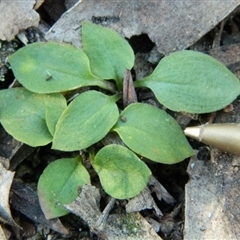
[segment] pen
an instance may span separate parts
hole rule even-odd
[[[218,148],[220,150],[234,154],[239,155],[240,155],[240,124],[236,123],[224,123],[220,124],[205,124],[200,126],[188,127],[184,130],[185,135],[199,141],[204,143],[205,144]]]

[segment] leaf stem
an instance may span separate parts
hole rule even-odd
[[[118,91],[122,91],[123,89],[123,81],[118,79],[119,80],[115,80],[116,82]]]
[[[117,92],[115,84],[106,80],[99,80],[96,85],[106,90],[108,90],[113,93],[116,93]]]
[[[117,102],[121,97],[121,95],[117,93],[117,94],[110,96],[110,99],[115,102]]]
[[[138,80],[133,83],[134,85],[134,87],[140,87],[144,86],[143,82],[144,84],[144,79],[140,79],[142,80]]]
[[[89,159],[91,163],[92,163],[95,157],[95,148],[92,146],[91,145],[88,149],[89,155]]]

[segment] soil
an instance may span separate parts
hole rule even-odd
[[[5,159],[11,158],[11,163],[10,170],[16,171],[10,198],[12,214],[14,219],[22,228],[22,230],[10,226],[6,224],[4,227],[9,233],[9,239],[80,239],[102,239],[98,232],[90,231],[89,227],[73,214],[68,215],[60,218],[61,222],[69,231],[67,235],[62,234],[34,221],[29,219],[27,212],[31,210],[24,210],[25,206],[21,206],[19,200],[22,195],[16,196],[17,189],[28,187],[36,191],[37,182],[41,173],[48,164],[56,159],[68,156],[72,156],[73,153],[64,153],[51,150],[49,146],[38,148],[33,148],[23,145],[19,146],[19,144],[1,128],[0,133],[1,142],[0,147],[0,156]],[[179,240],[184,238],[184,223],[185,217],[184,213],[185,185],[189,179],[187,171],[189,159],[178,164],[172,165],[167,165],[148,163],[153,174],[169,193],[176,200],[173,204],[158,199],[155,193],[151,195],[164,216],[158,217],[154,209],[145,209],[140,212],[145,219],[153,219],[159,223],[158,235],[163,239],[168,240]],[[228,46],[240,43],[240,31],[239,27],[240,17],[239,11],[237,10],[192,46],[189,48],[208,53],[217,58],[221,58],[221,51],[225,51]],[[153,70],[155,66],[155,61],[146,63],[146,59],[153,56],[155,44],[150,40],[146,34],[137,36],[133,36],[129,41],[137,57],[135,69],[132,73],[133,77],[146,75]],[[66,10],[64,6],[59,3],[55,9],[56,1],[47,1],[38,11],[42,19],[51,27]],[[180,113],[176,113],[168,111],[178,121],[183,129],[188,125],[194,125],[203,123],[208,121],[213,116],[207,115],[190,116]],[[211,154],[211,150],[205,145],[189,139],[194,149],[198,150],[197,158],[203,161],[209,161]],[[5,81],[0,83],[1,89],[7,88],[13,81],[14,77],[10,69],[8,69],[4,63],[0,67],[1,72],[5,77]],[[2,43],[6,50],[0,53],[3,59],[3,54],[8,55],[23,45],[17,38],[11,42],[6,42]],[[30,43],[44,39],[41,32],[38,28],[28,28],[25,32]],[[151,102],[149,103],[159,105],[150,91],[137,92],[140,101]],[[117,201],[110,213],[125,213],[125,208],[127,201]],[[240,65],[238,60],[226,64],[231,70],[238,75]],[[103,192],[100,204],[102,212],[106,205],[109,199]],[[99,186],[98,180],[93,171],[92,178],[95,186]],[[158,56],[158,61],[162,56]]]

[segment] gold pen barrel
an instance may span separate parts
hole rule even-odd
[[[184,131],[185,135],[199,141],[211,146],[213,146],[223,151],[238,155],[240,155],[240,124],[230,123],[225,123],[223,124],[207,124],[199,126],[193,127],[187,127]]]

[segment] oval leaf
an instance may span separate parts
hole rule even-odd
[[[57,122],[59,119],[62,113],[67,107],[67,103],[64,97],[63,96],[60,102],[60,100],[55,103],[54,108],[51,107],[47,107],[46,112],[46,123],[50,133],[51,133],[52,137],[54,135],[55,129]]]
[[[119,115],[117,106],[116,106],[114,98],[95,91],[89,91],[83,93],[77,97],[69,104],[68,108],[64,111],[59,120],[56,126],[56,130],[53,139],[53,144],[52,148],[65,151],[71,151],[80,150],[88,147],[102,139],[110,130],[117,120]]]
[[[98,174],[102,185],[105,191],[110,195],[115,198],[120,199],[125,199],[133,197],[140,193],[144,189],[148,183],[151,172],[144,162],[141,161],[133,152],[122,146],[113,144],[105,147],[100,150],[95,157],[92,163],[94,168]]]
[[[38,183],[38,191],[39,201],[42,209],[47,219],[59,217],[68,214],[68,212],[63,206],[63,205],[71,202],[76,199],[82,186],[90,182],[90,178],[89,174],[81,163],[80,156],[75,158],[65,158],[57,160],[48,165],[40,177]]]
[[[101,85],[103,83],[90,73],[89,60],[83,51],[73,46],[67,44],[52,42],[38,42],[26,46],[22,48],[9,57],[9,62],[16,78],[24,87],[33,92],[42,93],[46,93],[61,92],[70,90],[85,86]]]
[[[48,144],[52,141],[52,136],[49,131],[48,127],[46,123],[46,111],[52,112],[51,115],[52,118],[49,127],[52,131],[58,119],[60,113],[64,109],[66,105],[66,101],[62,95],[57,93],[49,95],[45,94],[38,94],[30,92],[23,88],[13,88],[11,89],[1,90],[0,93],[0,121],[6,131],[19,141],[23,142],[31,146],[40,146]]]
[[[203,113],[212,112],[223,108],[232,102],[240,93],[240,83],[236,76],[232,73],[222,64],[213,58],[203,53],[192,51],[180,51],[171,54],[162,59],[152,74],[148,77],[135,83],[135,86],[145,86],[149,88],[153,91],[159,102],[168,108],[175,111],[182,111],[192,113]]]
[[[135,103],[130,105],[122,112],[116,125],[114,126],[113,130],[117,132],[125,144],[131,149],[142,156],[157,162],[167,164],[173,164],[181,161],[194,154],[180,127],[173,118],[163,111],[151,105],[140,103]]]
[[[131,47],[125,39],[121,37],[118,33],[111,29],[94,24],[88,22],[84,22],[82,28],[82,34],[83,50],[87,55],[89,59],[92,72],[97,76],[103,79],[115,79],[121,86],[123,75],[125,69],[132,69],[134,62],[134,55],[133,51]]]

